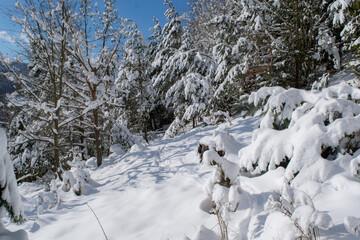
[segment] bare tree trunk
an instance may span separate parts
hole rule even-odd
[[[295,86],[296,88],[300,88],[300,74],[301,62],[299,54],[301,45],[300,44],[300,38],[299,40],[300,35],[299,31],[300,25],[300,20],[299,11],[298,0],[294,0],[296,1],[295,6],[296,15],[295,34],[295,43],[296,49],[294,50],[298,52],[295,53]]]
[[[92,110],[93,114],[94,133],[95,135],[95,145],[97,160],[97,166],[99,167],[102,163],[102,158],[101,143],[101,139],[99,121],[99,107],[96,108]],[[93,101],[96,101],[97,98],[96,93],[96,87],[94,87],[91,91]]]
[[[147,127],[146,120],[144,116],[144,115],[143,113],[142,118],[143,129],[144,135],[144,139],[148,144],[148,136]]]
[[[98,109],[94,109],[93,111],[94,123],[95,141],[96,150],[97,160],[97,166],[99,167],[102,163],[102,158],[101,143],[99,125]]]

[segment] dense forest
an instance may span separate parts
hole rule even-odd
[[[153,34],[147,41],[131,19],[123,19],[118,14],[113,1],[107,0],[100,6],[90,1],[61,1],[29,1],[24,5],[17,3],[17,14],[12,17],[26,35],[27,43],[23,43],[24,56],[28,62],[29,74],[25,74],[3,61],[9,68],[6,77],[22,87],[8,98],[14,114],[9,124],[10,142],[10,153],[14,162],[17,176],[27,180],[42,176],[50,171],[60,174],[69,167],[66,163],[79,154],[83,160],[96,155],[98,165],[102,165],[102,158],[109,154],[111,145],[118,145],[125,151],[137,141],[150,141],[153,132],[170,123],[165,135],[171,137],[185,131],[184,127],[189,123],[194,127],[206,117],[212,116],[212,121],[220,121],[228,116],[244,113],[249,107],[245,102],[248,94],[264,86],[283,86],[310,89],[313,83],[330,72],[335,72],[342,68],[348,68],[359,73],[358,65],[351,59],[356,59],[360,35],[358,10],[360,6],[358,1],[302,1],[260,1],[202,0],[190,2],[191,12],[180,16],[170,1],[165,1],[167,23],[163,26],[154,18]]]
[[[180,15],[170,0],[165,0],[167,22],[163,25],[155,18],[151,36],[146,40],[134,21],[122,18],[115,7],[114,0],[104,0],[101,4],[87,0],[28,0],[17,4],[12,19],[20,27],[24,37],[16,41],[23,49],[21,58],[14,60],[1,58],[1,73],[11,84],[4,81],[6,92],[11,92],[0,106],[6,109],[6,125],[9,139],[9,153],[18,182],[57,178],[69,182],[67,171],[79,161],[95,158],[97,167],[103,165],[103,159],[117,151],[128,152],[134,144],[146,144],[163,134],[165,138],[172,138],[199,126],[219,124],[235,116],[248,116],[263,107],[270,97],[270,93],[261,99],[263,106],[253,99],[251,94],[264,87],[282,86],[283,91],[321,89],[328,86],[329,76],[343,71],[360,76],[360,1],[356,0],[197,0],[189,1],[190,12]],[[274,129],[281,130],[289,126],[289,122],[275,120],[282,117],[279,113],[268,117]],[[253,166],[241,166],[250,171],[256,169],[260,173],[267,169],[261,169],[261,159],[253,159]],[[82,190],[80,184],[75,192],[80,195]],[[309,99],[304,97],[298,104],[301,105]],[[4,96],[1,84],[0,99]],[[276,108],[285,109],[285,104]]]

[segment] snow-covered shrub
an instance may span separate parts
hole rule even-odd
[[[204,190],[209,197],[202,202],[201,207],[203,210],[217,215],[219,225],[221,234],[221,239],[228,239],[227,221],[229,221],[229,212],[233,212],[237,209],[239,202],[240,189],[239,168],[237,164],[228,160],[224,157],[227,150],[231,151],[236,145],[236,142],[228,133],[215,133],[214,137],[205,137],[200,140],[200,144],[208,146],[208,150],[204,151],[202,157],[205,164],[216,167],[213,172],[212,176],[205,183]],[[223,152],[222,156],[219,155],[219,152]]]
[[[239,148],[239,144],[231,135],[226,132],[220,131],[215,131],[213,135],[204,137],[199,141],[198,150],[201,162],[203,159],[203,153],[209,149],[217,152],[220,157],[222,157],[226,155],[227,158],[232,157],[231,155],[235,155]]]
[[[37,195],[35,203],[35,208],[37,209],[37,213],[38,215],[42,214],[45,210],[53,208],[59,205],[60,203],[60,197],[58,193],[58,185],[59,180],[52,179],[49,185],[47,185],[44,192],[41,192]]]
[[[136,143],[136,141],[134,135],[130,133],[130,132],[127,128],[125,123],[119,122],[118,123],[114,124],[113,128],[111,130],[111,143],[112,145],[116,145],[122,149],[124,151],[126,151],[130,149],[132,145]]]
[[[85,166],[85,162],[81,160],[80,156],[76,156],[73,161],[68,164],[72,167],[70,171],[65,171],[62,177],[63,177],[61,188],[62,191],[67,192],[71,190],[71,188],[76,195],[81,195],[85,193],[88,188],[88,183],[90,180],[90,175],[88,171],[86,171]]]
[[[280,212],[289,218],[290,218],[293,223],[296,230],[297,239],[318,239],[319,234],[318,229],[322,229],[326,230],[330,229],[333,225],[332,219],[327,213],[321,212],[316,210],[312,200],[309,195],[304,192],[300,190],[291,188],[289,184],[285,182],[280,194],[276,194],[270,195],[269,199],[265,205],[265,210],[271,213],[275,211]]]
[[[225,122],[231,123],[231,118],[228,112],[220,111],[213,112],[211,111],[209,116],[205,117],[204,118],[204,122],[209,125],[216,125]]]
[[[40,177],[43,177],[51,168],[51,154],[43,150],[48,147],[48,143],[39,141],[30,140],[28,136],[26,135],[25,126],[35,132],[44,129],[42,124],[36,122],[30,126],[30,119],[24,114],[20,113],[12,119],[9,130],[9,153],[12,159],[14,166],[14,170],[16,177],[22,181],[32,181]]]
[[[20,223],[24,220],[24,215],[20,196],[17,188],[17,184],[13,169],[13,166],[8,153],[7,148],[7,141],[6,134],[4,129],[0,128],[0,223],[2,218],[7,214],[13,222]]]
[[[351,160],[350,165],[350,170],[352,175],[356,177],[359,177],[360,179],[360,156],[357,157]]]
[[[320,81],[315,81],[312,86],[312,90],[317,90],[319,91],[323,89],[324,88],[328,87],[329,83],[329,79],[330,75],[329,73],[325,73],[319,80]]]
[[[185,125],[183,121],[181,121],[177,116],[175,119],[170,125],[166,131],[164,135],[164,139],[174,138],[176,136],[180,134],[185,132],[184,129]]]
[[[360,90],[343,83],[318,91],[309,91],[294,89],[286,90],[278,87],[272,88],[264,88],[250,95],[249,101],[256,105],[269,96],[264,109],[266,113],[261,121],[259,129],[255,130],[251,144],[245,148],[241,149],[238,154],[241,168],[254,174],[260,174],[269,170],[282,166],[286,168],[285,177],[289,179],[298,178],[310,178],[320,181],[327,173],[313,170],[314,164],[326,164],[327,160],[335,160],[339,154],[353,154],[360,146],[360,124],[360,106],[354,102],[360,99]]]

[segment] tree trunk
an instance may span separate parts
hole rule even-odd
[[[54,134],[54,155],[55,159],[54,170],[55,173],[59,173],[59,177],[60,175],[60,170],[59,172],[60,166],[60,157],[59,140],[59,136],[58,134]]]
[[[144,135],[144,139],[148,144],[148,136],[147,127],[146,120],[143,114],[142,119],[143,129]]]
[[[99,167],[102,163],[102,158],[101,143],[101,139],[99,121],[99,107],[98,107],[94,109],[93,110],[93,122],[94,126],[95,142],[96,153],[97,161],[97,166]],[[94,87],[91,91],[92,96],[92,100],[95,101],[97,100],[96,91],[96,87]]]
[[[94,122],[95,143],[97,159],[97,166],[99,167],[102,163],[102,158],[101,143],[99,125],[98,109],[97,108],[93,110]]]

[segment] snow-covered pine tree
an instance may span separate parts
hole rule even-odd
[[[208,103],[212,96],[212,90],[208,76],[210,75],[212,60],[209,56],[198,51],[194,47],[191,33],[185,30],[181,47],[177,50],[173,56],[169,58],[165,65],[165,69],[168,70],[161,73],[164,78],[168,79],[173,83],[166,93],[166,106],[174,111],[176,117],[184,124],[192,121],[195,128],[196,124],[196,121],[206,113],[208,109]]]
[[[134,133],[138,133],[142,132],[145,141],[148,142],[148,126],[149,114],[153,108],[154,104],[154,91],[152,87],[151,79],[149,74],[151,67],[148,57],[148,45],[144,39],[142,34],[135,23],[132,23],[130,27],[132,31],[131,31],[125,44],[125,50],[123,54],[123,59],[120,65],[118,76],[116,80],[117,90],[120,95],[121,102],[124,107],[120,109],[121,113],[119,114],[130,130]]]
[[[148,53],[149,57],[149,61],[152,62],[154,59],[156,55],[156,52],[160,43],[161,39],[162,28],[160,23],[158,19],[154,17],[153,22],[154,20],[155,25],[152,28],[148,29],[154,33],[152,35],[148,37],[148,40],[150,40]]]
[[[164,76],[171,74],[167,68],[166,64],[169,58],[171,58],[181,46],[181,42],[183,31],[181,24],[183,17],[179,15],[171,1],[165,0],[164,3],[168,8],[165,13],[166,18],[168,22],[164,26],[162,30],[160,39],[155,56],[152,63],[153,70],[151,74],[152,79],[154,88],[164,102],[164,100],[167,91],[173,83],[173,79],[168,79]]]
[[[277,77],[279,82],[286,86],[301,87],[309,86],[318,76],[317,72],[321,66],[338,69],[340,66],[340,58],[337,40],[330,21],[328,7],[328,2],[324,1],[322,5],[315,1],[278,0],[270,1],[260,1],[254,1],[253,8],[255,8],[253,22],[254,28],[265,34],[269,40],[273,61],[272,65],[277,68],[273,73],[278,73]],[[332,61],[334,64],[327,64]]]
[[[214,110],[219,110],[226,111],[232,114],[232,108],[237,101],[240,95],[246,88],[243,82],[241,61],[238,57],[236,53],[232,50],[241,36],[241,26],[237,20],[232,1],[225,1],[228,11],[221,12],[221,14],[213,18],[208,24],[212,25],[215,29],[216,44],[214,46],[212,50],[214,60],[216,63],[215,75],[214,75],[212,84],[215,90],[215,98],[211,105]]]
[[[16,179],[14,174],[13,167],[10,157],[7,151],[7,142],[6,133],[4,129],[0,127],[0,221],[7,213],[13,222],[20,223],[24,220],[24,215],[20,196],[18,192]],[[0,228],[3,223],[0,222]]]
[[[254,3],[250,1],[214,0],[202,0],[191,3],[191,7],[194,18],[189,25],[191,34],[196,41],[195,46],[200,49],[202,49],[214,59],[215,74],[209,77],[212,81],[212,85],[215,90],[215,98],[212,104],[212,109],[217,110],[228,111],[230,114],[234,112],[236,107],[235,103],[239,101],[239,96],[256,88],[259,86],[253,80],[251,76],[257,74],[247,74],[249,67],[255,66],[264,69],[262,65],[267,64],[270,55],[267,42],[264,37],[260,39],[258,32],[254,31],[250,24],[254,16]],[[255,80],[260,81],[257,76]],[[269,77],[265,76],[266,81]]]
[[[333,24],[338,27],[342,28],[341,35],[342,40],[344,44],[344,50],[347,51],[351,50],[354,55],[354,59],[349,63],[349,67],[354,70],[357,75],[360,75],[360,64],[357,60],[360,54],[360,14],[359,16],[360,8],[360,1],[356,0],[352,0],[346,1],[336,0],[330,5],[330,9],[333,17]]]
[[[218,16],[220,16],[229,11],[228,4],[229,0],[199,0],[195,1],[191,1],[189,4],[192,17],[188,25],[190,34],[194,40],[194,44],[195,48],[211,56],[213,47],[216,45],[216,28],[214,25],[210,24],[211,20]]]

